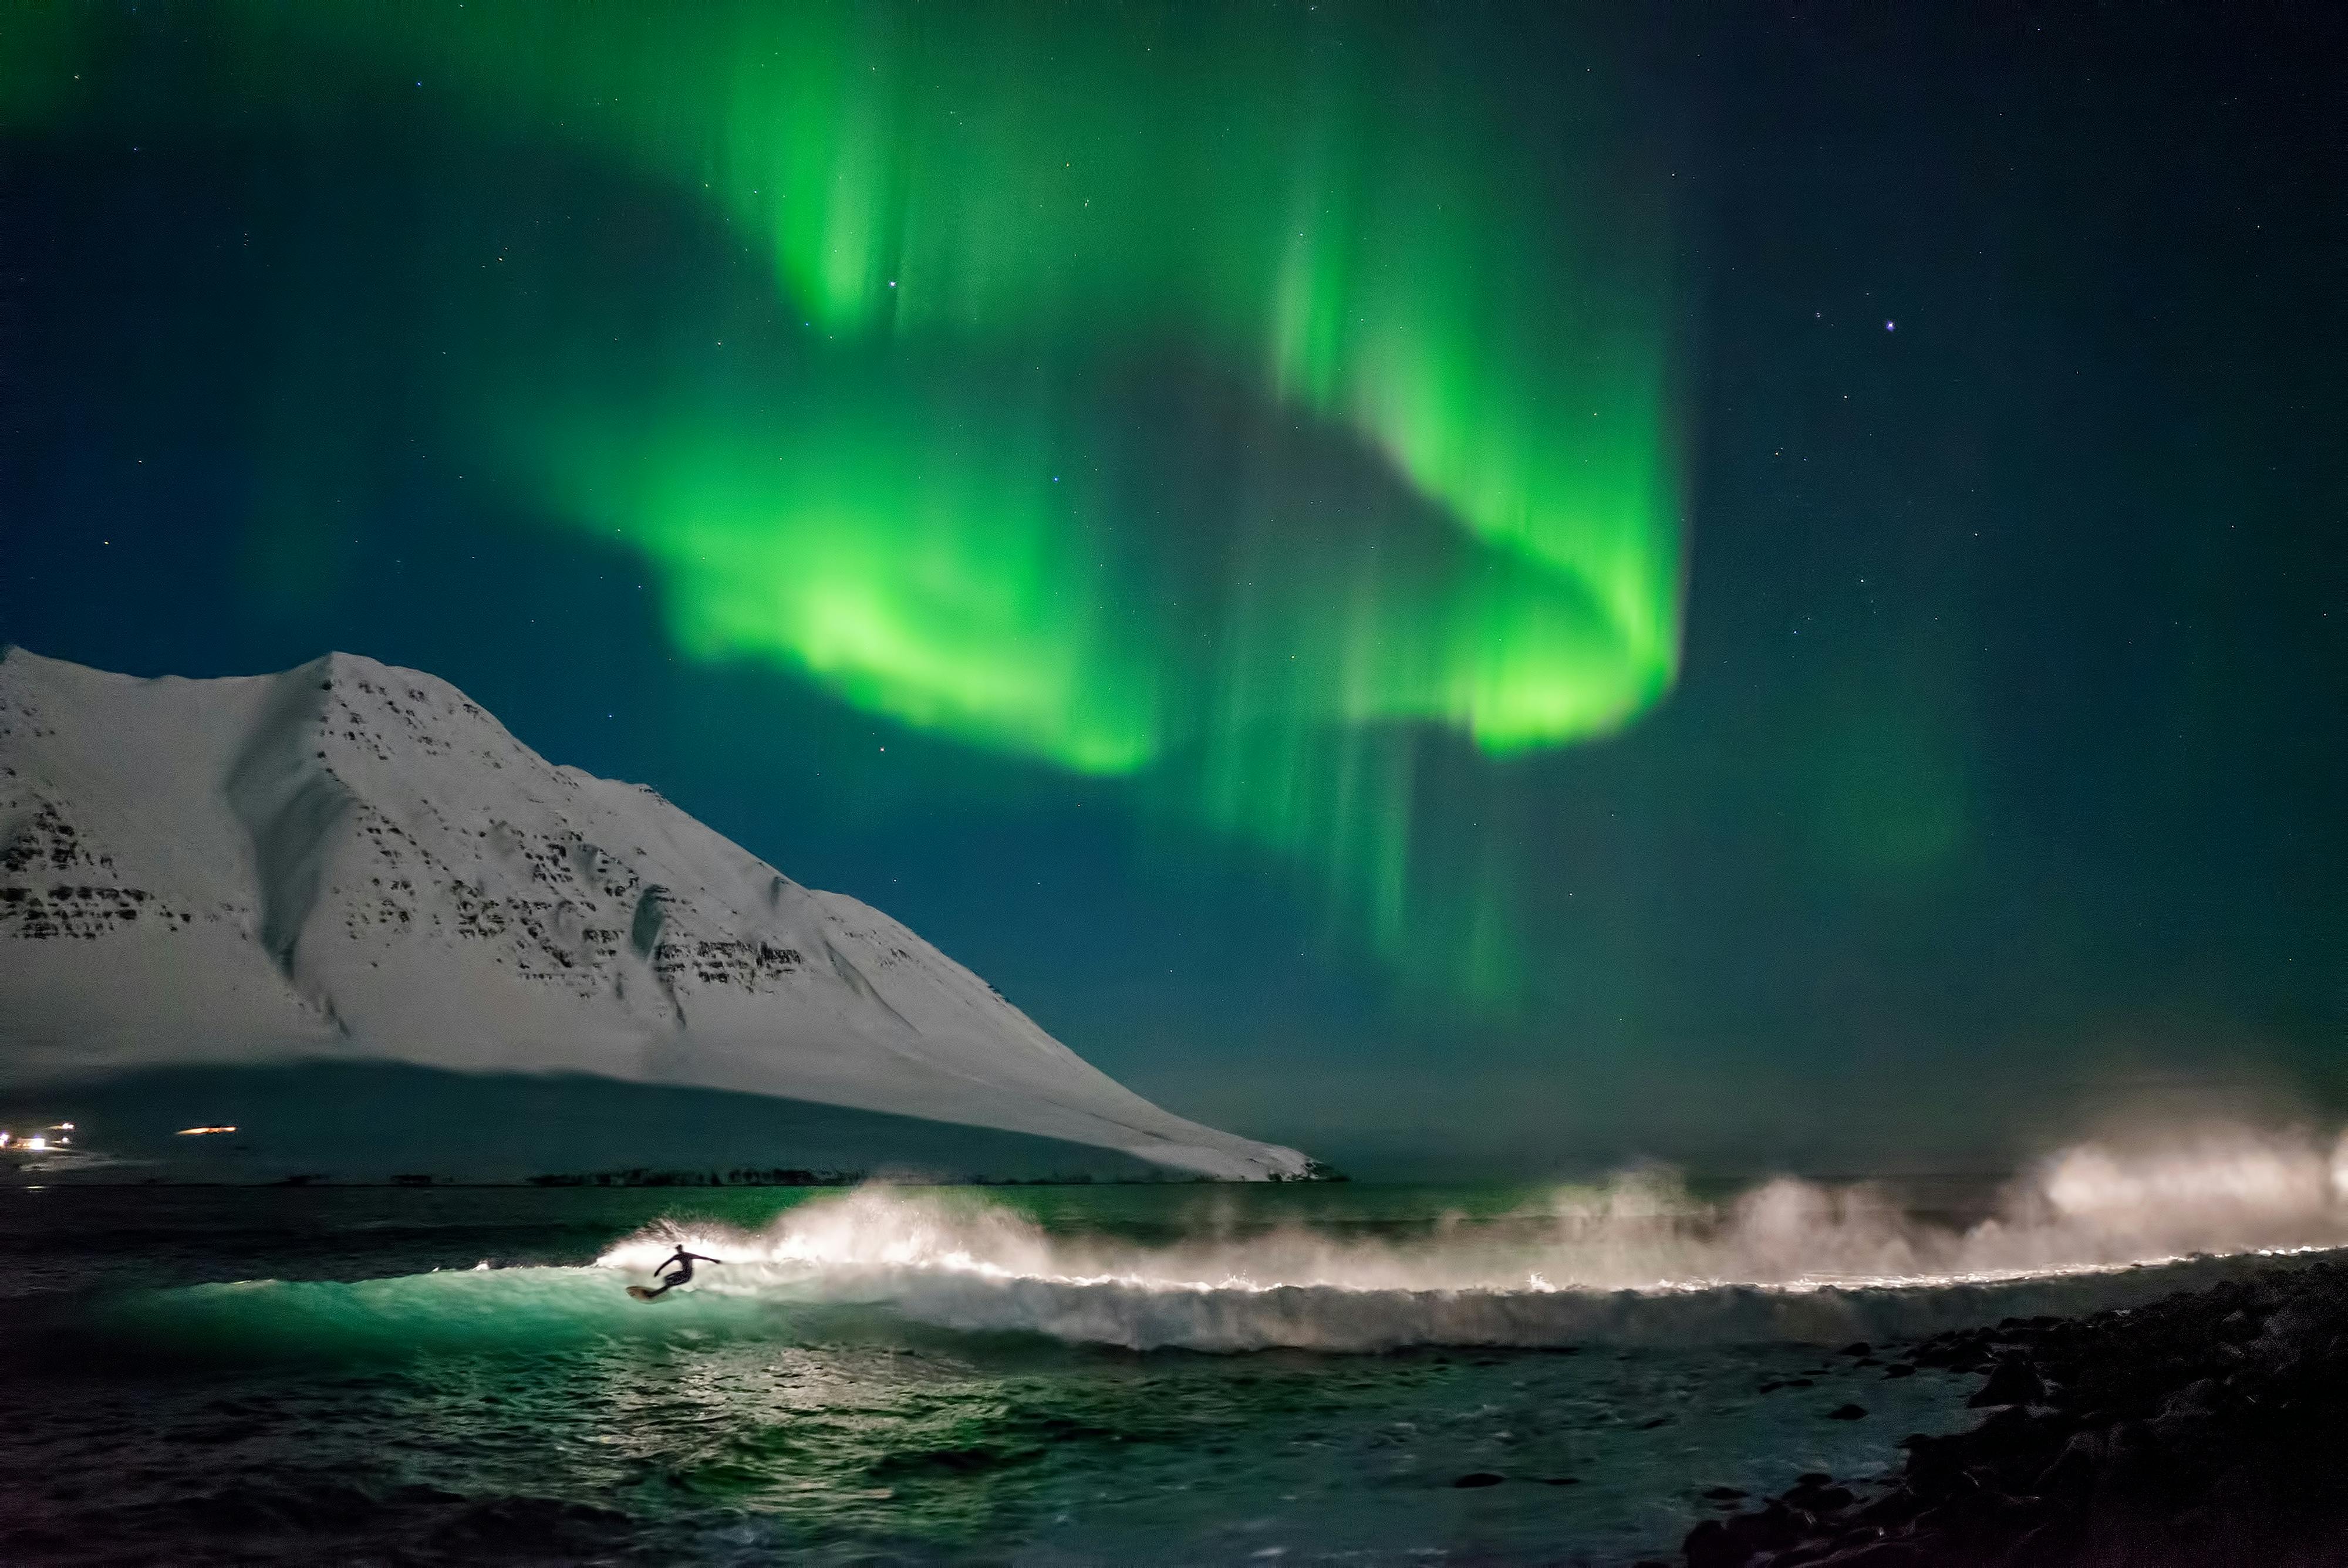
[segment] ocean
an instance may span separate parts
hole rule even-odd
[[[1896,1341],[1943,1327],[2149,1297],[2228,1266],[2207,1259],[2116,1268],[2129,1249],[2004,1227],[1978,1194],[1936,1210],[1913,1196],[1788,1184],[1719,1196],[1646,1175],[1590,1187],[1311,1185],[794,1189],[4,1188],[0,1209],[0,1562],[1621,1563],[1670,1556],[1695,1520],[1818,1471],[1857,1483],[1895,1468],[1901,1436],[1961,1425],[1974,1379],[1900,1363]],[[724,1260],[663,1301],[625,1293],[678,1241]]]

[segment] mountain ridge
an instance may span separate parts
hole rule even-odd
[[[624,1081],[744,1092],[1061,1140],[1199,1174],[1238,1179],[1303,1174],[1303,1156],[1176,1118],[1099,1073],[970,971],[887,915],[850,897],[806,888],[678,809],[654,791],[548,763],[449,682],[341,651],[275,674],[201,681],[113,675],[12,647],[0,653],[0,1088],[180,1065],[374,1060],[468,1073],[580,1073]]]

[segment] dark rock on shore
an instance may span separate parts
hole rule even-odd
[[[2019,1354],[2008,1354],[1997,1361],[1982,1389],[1968,1400],[1969,1407],[1977,1408],[2037,1403],[2044,1399],[2047,1390],[2027,1358]]]
[[[1912,1347],[1900,1364],[1986,1374],[1971,1404],[1988,1412],[1970,1431],[1905,1439],[1906,1464],[1888,1490],[1868,1501],[1815,1473],[1757,1508],[1696,1524],[1683,1546],[1691,1568],[2304,1568],[2348,1563],[2348,1491],[2336,1484],[2338,1434],[2348,1426],[2348,1269],[2320,1262],[2080,1319],[2031,1318],[1941,1335]]]

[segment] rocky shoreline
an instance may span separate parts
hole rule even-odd
[[[2009,1318],[1995,1327],[1945,1333],[1908,1348],[1897,1364],[1986,1374],[1971,1404],[1989,1413],[1970,1431],[1905,1439],[1905,1467],[1880,1493],[1867,1499],[1818,1473],[1764,1505],[1696,1525],[1683,1543],[1687,1568],[2301,1568],[2348,1563],[2348,1489],[2341,1486],[2339,1459],[2348,1421],[2348,1268],[2318,1261],[2082,1318]]]

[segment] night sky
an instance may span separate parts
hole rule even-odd
[[[2330,1115],[2348,1107],[2348,26],[2333,7],[1076,5],[585,7],[446,1],[406,5],[8,5],[0,35],[0,639],[138,674],[250,674],[344,648],[449,678],[551,759],[646,784],[801,881],[869,899],[967,962],[1093,1062],[1174,1110],[1377,1173],[1551,1172],[1649,1155],[1719,1170],[1973,1166],[2148,1104]]]

